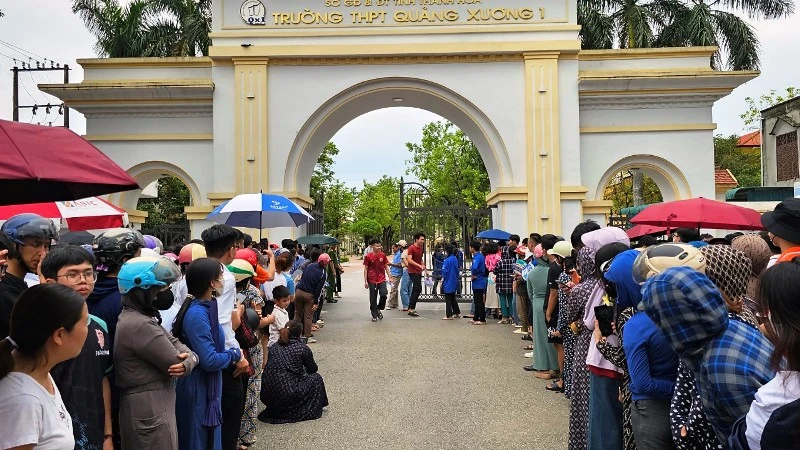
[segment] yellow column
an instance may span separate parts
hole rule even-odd
[[[559,123],[558,72],[558,60],[559,52],[532,52],[524,54],[526,117],[526,160],[528,216],[528,229],[532,232],[559,234],[561,230],[560,203]]]
[[[267,76],[268,62],[267,58],[234,58],[235,94],[235,159],[236,193],[256,193],[262,190],[267,193],[268,185],[268,143],[267,139],[268,127]]]

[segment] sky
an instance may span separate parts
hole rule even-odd
[[[10,69],[14,64],[13,57],[25,62],[27,58],[11,45],[40,57],[71,65],[70,82],[79,82],[84,77],[76,59],[94,57],[94,38],[85,28],[79,18],[70,11],[70,0],[0,0],[0,9],[6,14],[0,21],[0,119],[12,119],[11,105],[12,79]],[[443,118],[426,111],[408,108],[389,108],[368,113],[345,125],[332,139],[340,151],[334,166],[338,178],[353,187],[361,187],[363,180],[372,182],[384,175],[405,176],[405,160],[411,158],[405,147],[405,142],[419,142],[424,124]],[[730,95],[716,103],[713,109],[713,120],[718,126],[716,132],[723,135],[742,134],[746,131],[739,116],[746,108],[745,97],[757,97],[774,89],[783,92],[787,86],[800,87],[800,47],[796,43],[800,37],[800,17],[796,14],[788,19],[765,21],[752,21],[761,43],[761,76],[739,87]],[[24,74],[21,78],[20,104],[61,102],[35,89],[37,83],[61,82],[61,72]],[[41,110],[34,119],[27,111],[21,114],[20,121],[61,123],[55,107],[48,116]],[[85,120],[79,113],[72,111],[71,128],[79,134],[85,133]],[[386,158],[387,152],[393,156],[389,163]]]

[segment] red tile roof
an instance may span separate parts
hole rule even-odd
[[[739,138],[737,142],[737,147],[761,147],[761,131],[755,131],[744,135]]]
[[[715,169],[715,184],[734,185],[738,185],[738,181],[729,170],[725,169]]]

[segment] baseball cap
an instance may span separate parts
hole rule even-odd
[[[402,239],[398,241],[397,240],[396,244],[402,247],[406,247],[408,245],[406,241]]]

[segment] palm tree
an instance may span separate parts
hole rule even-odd
[[[73,12],[79,15],[87,27],[97,38],[95,49],[98,55],[110,57],[185,56],[207,55],[210,42],[209,35],[211,27],[211,0],[134,0],[122,7],[120,0],[73,0]]]
[[[751,19],[772,19],[786,17],[795,12],[792,0],[688,0],[679,3],[679,7],[673,10],[674,19],[664,27],[653,45],[658,47],[679,46],[717,46],[720,50],[715,53],[711,62],[713,68],[718,69],[726,68],[732,70],[757,70],[759,66],[759,42],[754,29],[733,11],[744,13]]]
[[[211,0],[152,0],[153,8],[163,16],[156,24],[165,26],[166,33],[173,26],[177,27],[177,39],[173,44],[173,56],[187,56],[208,55],[208,49],[210,45],[209,33],[211,32],[211,16],[212,4]]]
[[[577,22],[582,26],[579,35],[581,42],[581,47],[588,50],[595,49],[609,49],[613,47],[614,39],[614,22],[611,16],[603,12],[602,0],[578,0],[577,5]]]
[[[73,12],[78,14],[91,33],[96,37],[95,51],[99,56],[114,57],[164,56],[161,41],[154,38],[149,25],[156,15],[149,1],[145,0],[133,0],[126,6],[121,6],[118,0],[73,0]]]

